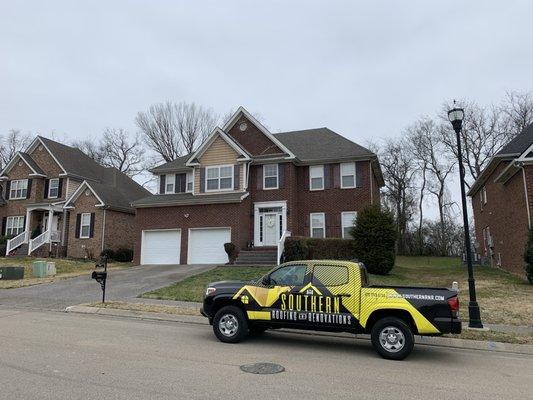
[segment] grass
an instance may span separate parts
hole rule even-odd
[[[0,280],[0,289],[5,289],[14,288],[52,282],[56,280],[82,275],[94,270],[95,262],[88,260],[62,259],[43,259],[30,257],[14,258],[0,257],[0,266],[22,266],[25,268],[24,275],[24,279],[20,280]],[[37,278],[33,277],[32,263],[38,260],[42,260],[55,262],[57,275],[54,277]],[[132,266],[132,263],[109,263],[107,268],[124,268]]]
[[[521,334],[502,332],[497,332],[492,330],[486,331],[475,331],[464,329],[460,335],[453,334],[445,335],[447,337],[459,339],[473,340],[488,341],[518,344],[533,344],[533,335],[529,334]]]
[[[482,318],[484,323],[533,326],[533,287],[520,278],[501,270],[488,267],[475,267],[475,273],[478,301],[481,308]],[[386,276],[370,275],[371,284],[450,287],[453,281],[459,282],[460,309],[463,320],[467,320],[468,292],[467,274],[466,268],[461,266],[459,258],[439,257],[397,257],[396,265],[390,274]],[[202,302],[204,287],[211,282],[223,280],[249,280],[258,278],[266,273],[271,268],[259,267],[249,267],[223,266],[186,279],[170,286],[146,293],[141,296],[147,298]]]

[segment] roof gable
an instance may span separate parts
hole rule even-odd
[[[18,152],[9,162],[6,166],[2,171],[0,175],[3,176],[11,170],[17,163],[17,161],[22,160],[29,168],[32,172],[29,176],[47,176],[44,172],[34,161],[29,154],[22,152]]]
[[[245,161],[251,160],[249,154],[237,143],[223,131],[217,126],[210,135],[194,153],[190,156],[185,165],[190,166],[198,165],[198,161],[202,156],[215,142],[217,138],[221,138],[239,155],[239,159]]]

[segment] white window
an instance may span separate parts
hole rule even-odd
[[[59,195],[59,179],[55,178],[56,179],[50,179],[49,182],[48,194],[48,198],[57,198]]]
[[[278,189],[279,185],[279,173],[278,164],[268,164],[263,166],[263,189]]]
[[[309,170],[310,180],[310,190],[323,190],[324,188],[324,166],[322,165],[316,165],[314,166],[310,166]]]
[[[341,213],[342,235],[343,238],[352,238],[351,233],[350,234],[351,229],[354,225],[357,213],[354,211],[352,212],[343,212]]]
[[[6,222],[6,228],[5,232],[6,236],[14,236],[18,235],[23,232],[24,232],[24,216],[10,216],[12,217],[7,217]]]
[[[91,215],[90,213],[82,213],[80,219],[80,233],[79,237],[82,238],[89,238],[90,236]]]
[[[311,213],[310,216],[310,224],[311,230],[310,228],[311,237],[318,238],[324,238],[325,236],[325,214],[323,213]]]
[[[486,188],[484,185],[481,190],[480,195],[481,206],[485,205],[487,202],[487,193]]]
[[[193,180],[194,182],[193,175],[193,171],[189,171],[186,175],[186,192],[192,192],[193,190]]]
[[[12,199],[23,199],[27,197],[28,180],[26,179],[22,179],[24,180],[15,180],[11,181],[10,188],[10,193],[9,198]]]
[[[224,166],[206,167],[206,191],[231,190],[233,189],[233,165],[222,165]]]
[[[341,188],[356,188],[356,170],[355,161],[350,163],[340,163],[341,184]]]
[[[173,174],[167,174],[165,177],[165,194],[175,193],[175,175]]]

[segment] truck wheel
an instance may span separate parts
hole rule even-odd
[[[374,348],[381,356],[387,359],[398,360],[402,360],[410,354],[414,346],[414,337],[411,328],[402,319],[394,317],[387,317],[377,321],[371,331],[371,340]]]
[[[220,341],[227,343],[237,343],[244,339],[248,331],[248,326],[247,321],[243,312],[240,308],[233,306],[225,306],[216,313],[213,322],[213,329],[216,336]]]

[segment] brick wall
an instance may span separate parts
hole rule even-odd
[[[249,153],[255,156],[259,155],[274,154],[279,154],[284,152],[278,147],[262,132],[244,116],[243,115],[229,131],[228,134],[244,147]],[[246,123],[247,127],[246,131],[241,131],[239,127],[242,123]]]
[[[70,210],[68,235],[67,256],[75,258],[95,258],[100,255],[102,248],[103,211],[101,208],[95,208],[95,205],[99,203],[98,199],[94,196],[92,192],[87,196],[84,191],[74,202],[74,209]],[[94,230],[94,237],[85,239],[81,238],[76,238],[76,223],[77,215],[83,213],[95,213]]]
[[[105,225],[104,248],[110,248],[114,250],[121,248],[133,249],[135,235],[134,231],[135,221],[135,215],[116,211],[108,209],[109,210],[105,210]]]

